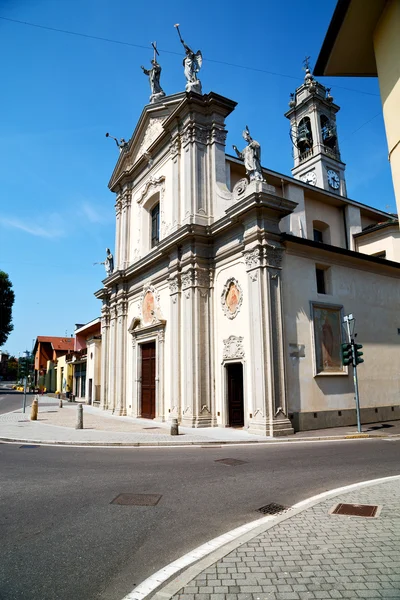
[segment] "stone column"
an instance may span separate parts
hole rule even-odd
[[[253,406],[253,416],[249,426],[249,431],[266,435],[287,435],[293,433],[287,414],[284,368],[283,337],[283,327],[281,297],[280,270],[283,250],[278,246],[270,244],[265,247],[259,244],[245,251],[244,255],[249,279],[249,302],[250,312],[249,319],[250,327],[249,334],[251,342],[251,353],[249,369],[252,378]]]
[[[209,270],[192,266],[181,273],[182,289],[182,319],[181,326],[184,333],[182,337],[182,371],[184,386],[183,391],[183,406],[182,425],[196,427],[207,427],[215,424],[215,415],[211,414],[212,384],[210,374],[211,373],[210,346],[210,277]]]
[[[164,357],[165,335],[164,328],[158,331],[157,336],[156,354],[157,358],[156,363],[156,413],[155,420],[163,422],[165,421],[165,409],[164,386]]]
[[[127,302],[124,298],[120,298],[116,307],[117,311],[116,331],[117,329],[116,340],[115,367],[115,372],[116,376],[114,390],[115,388],[115,412],[121,416],[126,416],[127,412],[126,407],[126,355],[127,333]]]
[[[132,194],[131,189],[126,189],[123,196],[122,209],[123,218],[121,223],[123,240],[122,241],[123,254],[121,264],[122,268],[125,269],[129,266],[130,262],[130,234],[131,208]]]
[[[170,150],[172,162],[172,176],[171,180],[173,201],[172,206],[172,230],[174,231],[180,227],[181,223],[181,210],[180,175],[180,169],[181,159],[180,155],[181,151],[181,143],[179,135],[176,135],[172,140],[170,144]]]
[[[263,248],[266,268],[265,272],[267,301],[264,306],[264,317],[267,325],[266,330],[267,335],[266,340],[267,359],[266,363],[268,378],[271,383],[268,390],[268,419],[269,435],[276,436],[293,434],[294,430],[288,416],[286,389],[284,343],[281,275],[284,249],[276,244],[268,244]]]
[[[122,197],[119,193],[116,200],[115,208],[116,212],[116,229],[114,258],[115,260],[115,269],[117,270],[120,266],[122,261],[121,250],[121,221],[122,201]]]
[[[110,312],[109,351],[108,355],[109,359],[109,363],[107,367],[108,371],[109,384],[108,387],[108,409],[115,411],[116,401],[116,359],[117,337],[117,309],[114,299],[114,304],[110,308]]]
[[[168,324],[169,338],[170,372],[171,370],[170,381],[170,418],[177,418],[180,423],[182,417],[181,408],[181,373],[180,369],[181,363],[181,346],[180,342],[181,322],[180,316],[181,310],[181,303],[180,280],[179,273],[169,277],[169,286],[171,301],[171,306],[170,319]]]
[[[101,325],[101,377],[100,400],[100,408],[104,410],[108,409],[108,366],[110,362],[109,349],[110,319],[110,311],[108,305],[104,300],[104,303],[102,308]]]
[[[267,408],[268,382],[265,365],[266,359],[265,336],[265,326],[263,310],[265,299],[265,289],[262,265],[262,247],[259,245],[245,251],[244,255],[248,277],[249,331],[248,333],[251,344],[251,354],[248,367],[251,378],[251,382],[253,406],[252,420],[250,421],[249,430],[255,433],[267,433]]]

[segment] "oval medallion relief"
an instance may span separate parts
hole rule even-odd
[[[224,313],[227,318],[231,319],[235,318],[239,311],[243,300],[243,295],[242,290],[238,282],[235,278],[229,278],[226,283],[223,290],[221,297],[222,306]]]

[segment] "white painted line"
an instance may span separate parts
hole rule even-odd
[[[196,562],[201,558],[203,558],[217,549],[264,524],[271,523],[279,518],[276,516],[266,516],[234,529],[207,542],[176,560],[149,577],[136,587],[127,595],[121,600],[142,600],[157,589],[158,587],[184,568]],[[329,497],[352,491],[370,485],[375,485],[393,480],[400,479],[400,475],[397,475],[366,481],[337,488],[311,497],[292,506],[291,509],[303,509],[309,505],[313,505]]]

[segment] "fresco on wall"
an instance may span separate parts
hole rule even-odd
[[[153,293],[149,290],[145,295],[143,300],[142,309],[143,321],[145,325],[151,324],[153,322],[154,314],[155,301]]]
[[[232,314],[236,312],[239,304],[240,296],[240,292],[235,284],[236,283],[231,283],[231,284],[227,293],[226,298],[226,305],[230,313]]]
[[[321,305],[313,305],[313,314],[315,345],[316,369],[317,373],[343,372],[344,368],[342,364],[341,351],[342,334],[341,323],[341,307],[329,307]]]

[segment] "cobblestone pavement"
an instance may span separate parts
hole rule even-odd
[[[172,597],[176,600],[281,600],[336,599],[400,599],[400,481],[398,479],[349,492],[321,502],[284,520],[240,546],[202,572]],[[345,503],[372,504],[383,506],[378,518],[345,517],[329,514],[329,509],[341,502]]]

